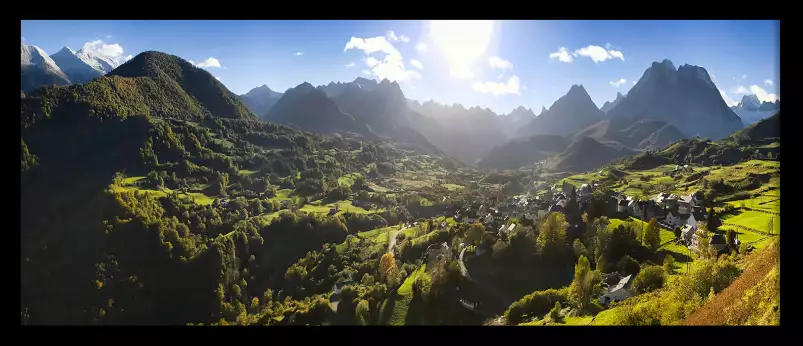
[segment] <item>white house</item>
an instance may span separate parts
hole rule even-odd
[[[678,200],[678,212],[681,214],[688,214],[692,212],[693,208],[696,204],[695,203],[695,199],[693,195],[690,195],[686,196],[680,196]]]
[[[679,227],[683,225],[684,223],[683,221],[677,212],[671,211],[665,216],[664,222],[674,228],[675,227]]]
[[[606,305],[610,303],[610,302],[621,301],[633,296],[633,293],[629,289],[632,283],[633,275],[631,274],[621,279],[616,285],[609,288],[601,295],[599,300],[601,304]]]
[[[697,228],[689,225],[686,225],[681,231],[681,240],[687,244],[691,242],[696,232]]]
[[[643,215],[643,211],[638,201],[634,200],[630,200],[629,204],[628,205],[628,210],[630,214],[631,215],[637,217],[642,217]]]

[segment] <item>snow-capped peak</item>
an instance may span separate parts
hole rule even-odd
[[[105,74],[106,73],[110,72],[119,65],[119,64],[112,59],[101,54],[95,51],[82,49],[75,53],[75,55],[95,69]]]
[[[21,45],[21,65],[31,65],[41,67],[47,70],[50,70],[61,74],[62,72],[56,63],[43,50],[36,46],[30,45]]]
[[[60,51],[55,54],[58,54],[62,52],[69,53],[73,55],[74,55],[77,53],[69,47],[68,46],[64,46]]]

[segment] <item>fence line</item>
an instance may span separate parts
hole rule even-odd
[[[762,231],[749,227],[743,226],[743,225],[727,223],[722,223],[722,225],[735,227],[739,229],[746,230],[752,232],[770,236],[775,235],[768,232]]]

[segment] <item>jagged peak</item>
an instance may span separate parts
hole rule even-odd
[[[66,52],[75,55],[76,53],[76,51],[72,50],[69,46],[65,46],[61,48],[58,53],[62,52]]]

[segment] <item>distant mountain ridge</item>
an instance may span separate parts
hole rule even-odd
[[[263,85],[251,90],[247,93],[239,96],[243,103],[260,118],[265,117],[270,110],[283,95],[284,94],[271,90],[267,85]]]
[[[552,104],[549,109],[519,129],[516,134],[516,137],[527,137],[538,134],[554,134],[563,136],[568,135],[599,121],[604,118],[604,113],[598,109],[582,85],[573,85],[567,93]]]
[[[697,66],[685,64],[676,69],[670,60],[664,60],[652,64],[629,92],[627,96],[608,112],[609,117],[620,117],[636,121],[643,119],[651,119],[660,120],[675,126],[683,133],[690,136],[698,135],[715,139],[722,138],[744,127],[741,120],[725,103],[719,91],[704,68]]]
[[[761,120],[772,116],[780,110],[780,100],[776,100],[775,102],[761,102],[756,95],[744,95],[741,100],[736,106],[732,106],[731,108],[741,119],[744,125],[748,126]]]
[[[115,61],[92,50],[82,49],[76,52],[66,46],[53,55],[48,55],[37,46],[27,45],[21,45],[22,51],[21,65],[22,69],[21,81],[24,89],[30,91],[37,87],[45,85],[67,85],[75,83],[86,83],[111,71],[120,65]]]
[[[617,92],[617,96],[615,100],[611,101],[606,101],[600,109],[603,112],[607,114],[607,113],[622,101],[625,97],[621,92]]]

